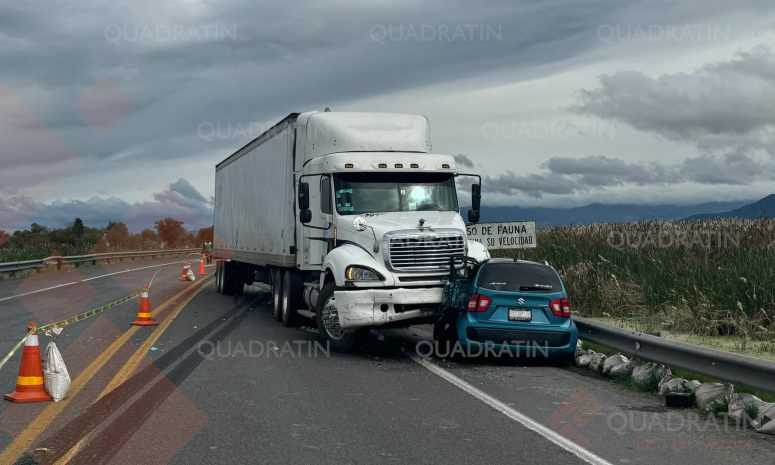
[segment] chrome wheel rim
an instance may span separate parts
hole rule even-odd
[[[335,298],[332,295],[326,302],[322,310],[321,317],[325,331],[330,339],[335,340],[340,340],[345,336],[345,332],[341,327],[338,320],[338,310],[337,310]]]

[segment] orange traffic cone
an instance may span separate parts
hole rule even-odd
[[[151,316],[151,310],[149,297],[147,284],[143,289],[141,296],[140,303],[138,310],[137,317],[136,321],[132,322],[131,325],[138,326],[154,326],[159,324],[153,320]]]
[[[52,397],[48,395],[44,388],[39,342],[37,334],[34,333],[27,337],[24,347],[23,354],[15,391],[12,393],[3,395],[5,399],[14,402],[24,403],[28,402],[53,401]],[[36,324],[32,322],[28,324],[28,330],[32,330],[36,328]]]
[[[186,263],[186,264],[183,265],[183,268],[181,277],[181,281],[188,281],[188,275],[187,277],[190,267],[190,265]]]
[[[203,255],[202,257],[199,265],[198,275],[203,276],[201,275],[205,275],[205,269],[204,264],[205,260]]]

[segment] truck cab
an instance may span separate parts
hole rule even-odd
[[[346,351],[372,327],[403,326],[432,321],[438,318],[444,284],[451,257],[470,256],[483,260],[490,257],[482,244],[467,240],[465,222],[459,213],[457,181],[460,176],[473,176],[471,222],[478,221],[481,182],[479,176],[459,173],[453,156],[432,153],[429,136],[429,123],[425,116],[406,114],[330,112],[309,112],[296,115],[287,127],[292,165],[292,218],[279,234],[293,233],[293,244],[290,248],[295,263],[289,268],[286,255],[282,267],[267,263],[269,273],[255,273],[267,277],[273,289],[276,315],[279,307],[284,322],[296,319],[299,313],[314,316],[322,338],[333,350]],[[219,229],[216,217],[216,237]]]

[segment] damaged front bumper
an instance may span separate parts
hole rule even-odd
[[[442,298],[443,287],[435,288],[404,288],[382,289],[346,290],[333,292],[335,297],[339,323],[342,329],[348,330],[372,326],[381,326],[396,322],[405,322],[412,324],[409,320],[420,319],[437,315]]]

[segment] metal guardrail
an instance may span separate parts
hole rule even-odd
[[[113,259],[121,260],[127,258],[153,257],[158,256],[178,255],[188,253],[198,253],[202,249],[195,249],[166,249],[149,251],[117,252],[103,253],[73,256],[52,256],[41,259],[4,263],[0,263],[0,273],[5,272],[13,272],[39,268],[48,265],[56,265],[59,270],[64,264],[77,264],[89,262],[95,263],[98,261],[109,261]]]
[[[612,327],[579,317],[573,317],[581,338],[607,346],[628,354],[668,366],[683,369],[724,381],[743,385],[775,394],[775,363],[765,360],[664,339],[659,337]]]

